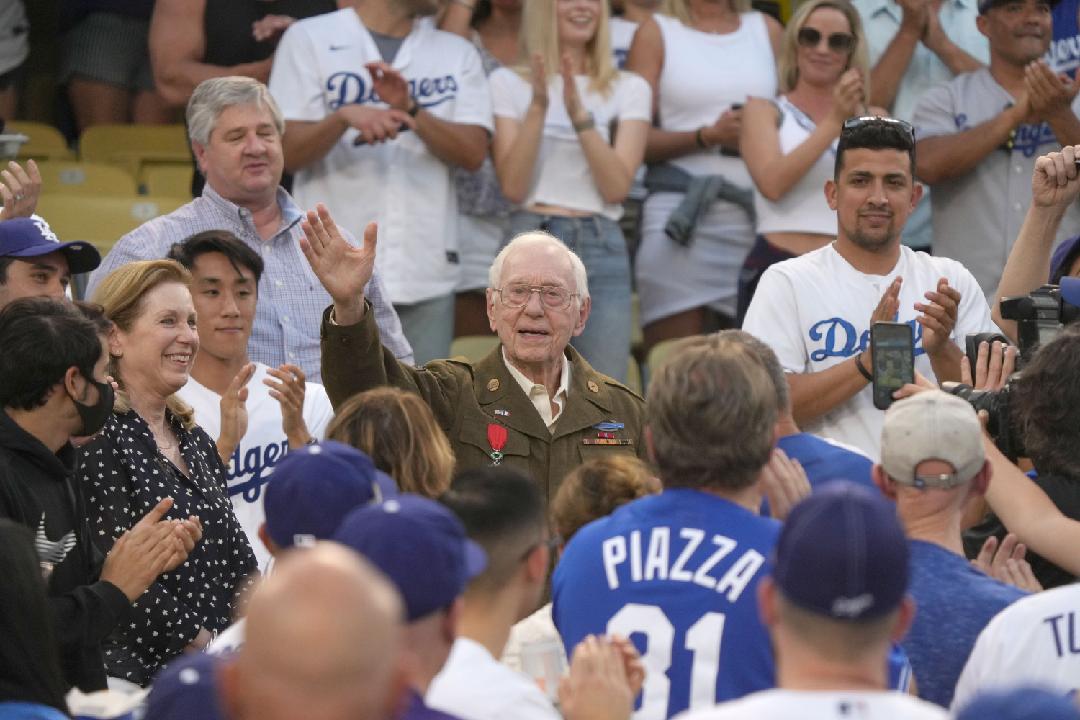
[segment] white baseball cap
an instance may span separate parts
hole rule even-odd
[[[985,457],[981,425],[974,409],[964,400],[939,390],[922,392],[892,404],[886,412],[881,436],[882,465],[886,473],[896,482],[917,487],[951,488],[969,482],[985,464]],[[951,464],[955,471],[952,475],[916,477],[916,467],[927,460],[938,460]]]

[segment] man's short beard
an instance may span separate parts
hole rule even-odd
[[[877,252],[891,245],[897,238],[898,234],[893,229],[890,222],[890,226],[882,237],[871,237],[857,229],[850,232],[844,233],[851,242],[862,249],[872,252]]]

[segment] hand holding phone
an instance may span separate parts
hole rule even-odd
[[[892,404],[894,392],[908,383],[914,383],[914,340],[911,326],[905,323],[885,322],[874,322],[871,327],[872,371],[873,402],[876,408],[885,410]]]

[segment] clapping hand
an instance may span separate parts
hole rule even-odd
[[[277,39],[289,26],[295,22],[295,18],[284,15],[277,15],[271,14],[253,22],[252,25],[252,35],[256,42],[273,41]]]
[[[1025,558],[1027,549],[1014,534],[1009,533],[999,545],[997,538],[993,536],[987,538],[976,558],[971,561],[973,565],[986,574],[998,580],[1028,592],[1040,592],[1043,588],[1032,572],[1031,567]]]
[[[914,309],[921,314],[915,319],[923,328],[922,340],[923,347],[928,355],[933,356],[947,347],[956,324],[961,296],[959,291],[949,286],[947,278],[941,277],[935,291],[928,291],[923,295],[929,303],[914,303]]]
[[[590,635],[578,644],[573,653],[568,674],[560,684],[558,693],[563,716],[568,720],[628,720],[633,710],[634,700],[622,649],[607,639]]]
[[[217,444],[219,454],[223,462],[227,464],[236,448],[246,433],[248,422],[246,403],[248,392],[247,384],[253,376],[255,369],[255,363],[248,363],[237,373],[222,396],[219,404],[221,421],[221,428]]]
[[[779,520],[784,520],[792,508],[811,493],[811,485],[799,461],[790,458],[779,448],[774,448],[768,462],[763,468],[760,478],[760,486],[769,503],[770,516]]]
[[[301,368],[292,364],[284,364],[277,368],[269,368],[267,372],[271,377],[263,379],[263,383],[270,389],[269,394],[280,404],[282,412],[282,426],[291,449],[299,448],[309,443],[312,439],[303,417],[303,412],[306,388],[306,378]]]
[[[393,109],[405,112],[409,110],[412,102],[408,82],[401,73],[388,64],[382,61],[365,63],[365,67],[370,73],[374,89],[379,98]]]
[[[531,103],[537,105],[542,108],[546,109],[549,101],[547,72],[542,54],[534,53],[530,60],[530,81],[532,89],[532,94]]]
[[[1064,112],[1071,112],[1071,105],[1080,89],[1080,74],[1074,79],[1069,79],[1068,76],[1055,73],[1044,60],[1038,59],[1025,66],[1024,84],[1031,110],[1035,117],[1042,120],[1048,120],[1056,114]]]
[[[582,102],[575,77],[572,58],[569,53],[564,53],[561,58],[561,73],[563,84],[563,99],[569,117],[574,126],[588,121],[589,114]]]

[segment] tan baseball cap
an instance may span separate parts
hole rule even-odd
[[[886,473],[896,482],[917,487],[952,488],[968,482],[979,472],[985,462],[981,425],[973,408],[964,400],[939,390],[922,392],[892,404],[885,414],[881,440],[882,465]],[[940,460],[952,465],[956,473],[949,475],[916,478],[916,467],[927,460]]]

